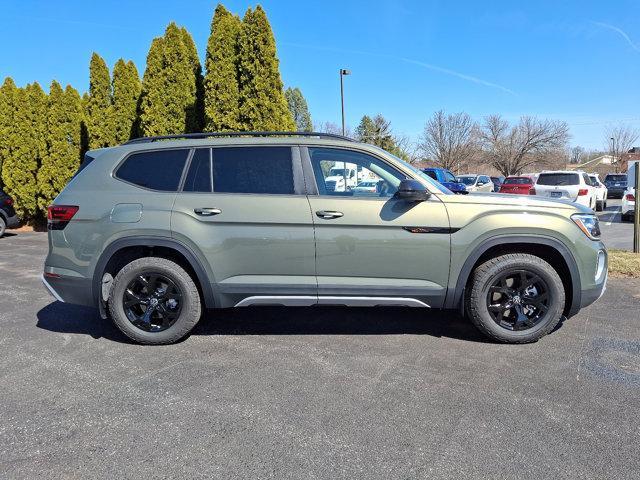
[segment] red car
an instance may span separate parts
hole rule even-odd
[[[504,181],[500,188],[499,193],[517,194],[524,195],[535,195],[534,181],[532,177],[526,176],[508,176]]]

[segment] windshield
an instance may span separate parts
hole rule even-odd
[[[622,182],[626,182],[627,180],[627,175],[607,175],[605,179],[605,181]]]
[[[507,185],[513,184],[518,185],[522,185],[531,184],[532,182],[533,181],[529,178],[525,177],[512,177],[514,178],[509,178],[505,179],[504,184]]]
[[[537,181],[537,185],[557,186],[580,185],[579,176],[577,173],[541,173]]]
[[[405,161],[383,149],[376,146],[373,146],[378,150],[389,156],[402,165],[407,169],[413,173],[416,177],[424,180],[431,186],[435,189],[444,194],[455,195],[451,191],[422,171]]]
[[[470,186],[475,184],[477,176],[460,176],[458,177],[457,178],[458,182],[464,183],[465,185]]]

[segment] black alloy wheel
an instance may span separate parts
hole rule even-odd
[[[176,283],[165,275],[154,272],[145,272],[138,275],[128,283],[123,295],[122,304],[125,313],[130,322],[136,327],[146,332],[159,332],[170,328],[180,316],[183,302],[183,293]]]
[[[501,327],[513,331],[521,331],[533,328],[543,319],[549,310],[551,298],[547,282],[540,276],[534,272],[523,269],[515,269],[500,273],[492,282],[487,293],[487,309],[493,321]]]

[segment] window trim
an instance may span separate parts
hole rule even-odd
[[[308,196],[346,200],[377,200],[385,202],[394,197],[363,196],[359,197],[358,196],[324,195],[320,194],[317,184],[309,151],[309,148],[315,148],[336,149],[368,155],[378,160],[395,172],[407,178],[413,178],[409,174],[402,171],[380,156],[368,151],[350,147],[336,146],[332,145],[312,144],[299,145],[302,156],[303,168],[305,175],[305,182],[308,186],[307,191]]]
[[[212,150],[212,146],[204,146],[202,147],[193,147],[191,152],[188,158],[188,164],[183,172],[180,183],[178,193],[193,194],[213,194],[213,175]],[[207,149],[209,152],[209,167],[211,191],[207,192],[184,191],[184,188],[189,171],[191,166],[192,160],[195,155],[196,150],[200,149]]]
[[[156,193],[165,194],[176,194],[181,192],[186,173],[191,162],[191,158],[193,155],[194,147],[173,147],[169,148],[144,149],[132,151],[126,154],[113,168],[110,175],[114,179],[137,188]],[[119,177],[116,173],[125,162],[132,156],[137,154],[164,151],[175,151],[177,150],[187,150],[188,152],[178,185],[176,190],[160,190],[142,186]]]

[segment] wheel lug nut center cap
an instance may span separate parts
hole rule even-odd
[[[521,299],[519,295],[515,295],[512,299],[513,304],[515,304],[517,305],[521,303]]]
[[[156,298],[151,298],[150,303],[151,306],[157,306],[158,302],[158,299]]]

